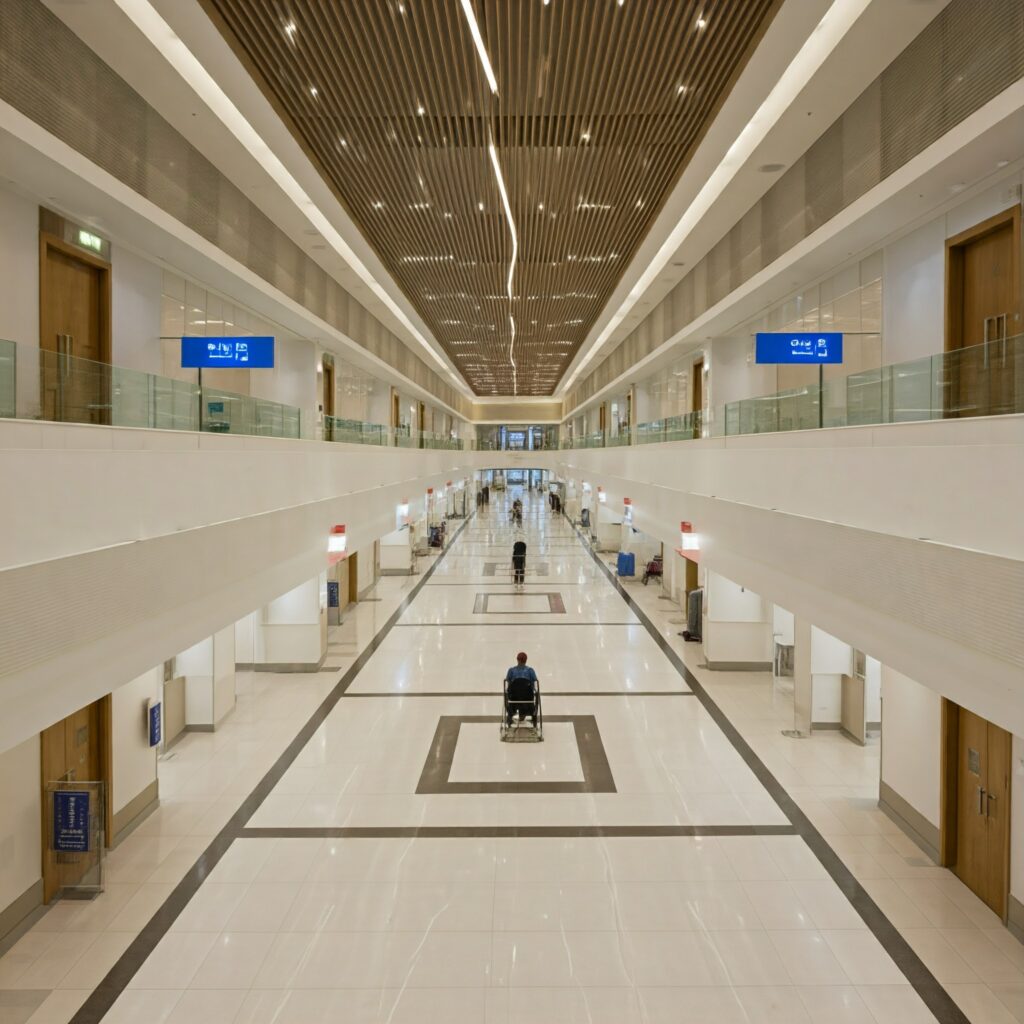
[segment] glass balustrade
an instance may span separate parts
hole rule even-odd
[[[7,340],[0,340],[0,417],[7,418],[14,418],[16,414],[16,357],[17,351],[15,343]]]

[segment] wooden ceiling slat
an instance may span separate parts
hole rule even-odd
[[[604,0],[472,0],[500,90],[493,96],[481,68],[458,0],[401,0],[356,0],[200,0],[222,18],[229,42],[248,59],[257,79],[431,331],[479,394],[511,391],[509,311],[515,315],[519,394],[551,394],[617,285],[776,5],[771,0]],[[512,307],[504,293],[512,243],[487,151],[493,134],[520,238]],[[610,207],[580,210],[580,200]],[[695,27],[701,12],[709,21],[703,32]],[[291,20],[297,25],[291,39],[284,29]]]

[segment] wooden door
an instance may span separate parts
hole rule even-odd
[[[1014,376],[1015,348],[1009,339],[1020,333],[1020,253],[1021,241],[1020,210],[1019,205],[983,222],[947,241],[946,281],[947,297],[946,340],[947,372],[944,376],[946,416],[988,415],[1014,411]]]
[[[325,357],[323,361],[323,409],[325,417],[335,417],[335,399],[336,389],[335,366],[333,360]]]
[[[106,738],[106,720],[109,713],[109,701],[102,699],[79,710],[43,731],[41,735],[41,770],[43,819],[42,824],[44,902],[49,902],[62,887],[77,884],[94,866],[99,852],[94,850],[87,854],[60,854],[49,849],[49,803],[46,792],[47,784],[53,782],[84,782],[107,781],[108,749]],[[105,822],[109,822],[109,784],[103,806],[93,811],[102,815]]]
[[[111,423],[109,366],[110,358],[110,276],[108,264],[76,249],[55,236],[42,233],[40,247],[40,378],[41,412],[44,419],[68,422]]]
[[[607,430],[607,407],[606,403],[602,403],[599,407],[599,430],[604,434]]]
[[[349,603],[354,603],[358,601],[359,588],[358,569],[358,556],[354,553],[351,557],[346,559],[349,568],[348,581],[348,599]]]
[[[400,398],[397,392],[393,391],[392,394],[392,427],[397,428],[401,426],[401,421]]]
[[[958,708],[956,748],[956,839],[954,869],[959,878],[1001,917],[1005,917],[1008,886],[1010,737],[1005,731],[963,708]]]
[[[691,412],[700,413],[703,408],[703,377],[704,361],[702,357],[693,364],[692,369],[691,406]]]

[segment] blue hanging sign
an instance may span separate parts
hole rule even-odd
[[[181,338],[181,367],[208,368],[272,368],[274,364],[274,336],[233,337],[199,337],[187,336]]]
[[[161,743],[162,737],[162,706],[160,701],[152,701],[148,704],[147,711],[148,741],[150,747],[156,747]]]
[[[63,852],[89,852],[89,807],[90,795],[89,791],[55,790],[53,794],[53,850]]]
[[[839,332],[792,332],[788,333],[758,332],[756,336],[756,363],[761,364],[801,364],[818,365],[843,363],[843,334]]]

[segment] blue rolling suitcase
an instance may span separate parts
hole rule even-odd
[[[619,577],[628,576],[635,576],[635,557],[634,553],[622,552],[618,552],[617,573]]]

